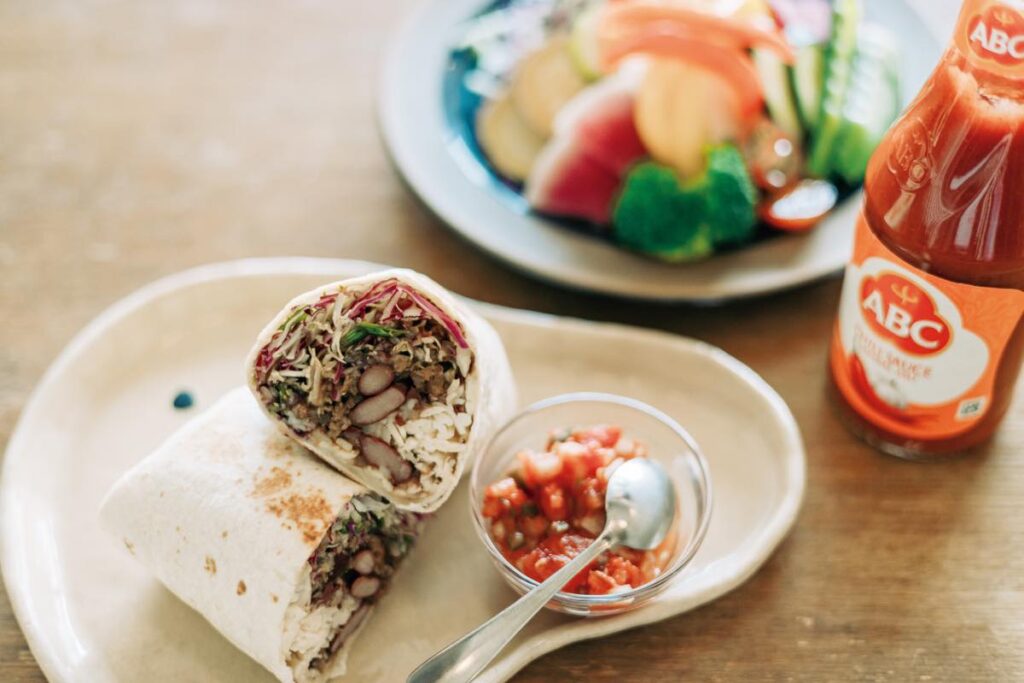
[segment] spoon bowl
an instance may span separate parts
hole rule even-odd
[[[615,535],[616,545],[623,545],[640,550],[650,550],[660,545],[667,535],[674,521],[677,508],[675,490],[664,468],[655,461],[644,459],[635,459],[624,463],[617,468],[608,482],[606,497],[606,516],[608,526],[615,525],[621,528]]]

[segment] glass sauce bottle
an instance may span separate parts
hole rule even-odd
[[[855,432],[886,453],[923,460],[969,449],[991,437],[1008,408],[1024,351],[1024,15],[1023,0],[965,0],[951,45],[919,95],[890,130],[870,161],[865,182],[865,202],[857,224],[854,251],[848,267],[829,354],[831,394],[845,423]]]

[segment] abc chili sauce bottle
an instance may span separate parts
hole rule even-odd
[[[1024,0],[965,0],[951,45],[919,95],[891,129],[871,159],[865,182],[865,202],[857,224],[854,251],[846,274],[829,356],[832,395],[845,422],[868,442],[893,455],[924,459],[965,450],[989,438],[1005,414],[1021,364],[1024,341],[1024,5]]]

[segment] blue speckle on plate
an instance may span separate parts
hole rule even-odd
[[[191,393],[187,391],[181,391],[175,395],[172,404],[175,409],[184,410],[192,407],[194,403],[194,399]]]

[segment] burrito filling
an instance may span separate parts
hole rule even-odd
[[[472,407],[468,405],[466,382],[474,360],[460,326],[421,293],[391,278],[359,293],[344,291],[322,296],[316,303],[295,307],[257,357],[255,368],[259,397],[271,413],[283,420],[295,434],[313,439],[325,437],[341,450],[341,456],[360,466],[380,470],[386,486],[411,494],[436,488],[456,469],[457,455],[464,449],[472,422]]]
[[[319,674],[329,674],[334,656],[357,630],[393,575],[398,564],[411,548],[425,515],[400,511],[373,493],[352,498],[309,559],[309,582],[302,581],[297,594],[289,609],[288,663],[296,673],[296,680],[315,680]]]

